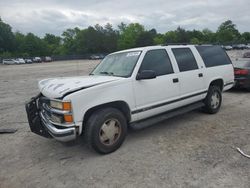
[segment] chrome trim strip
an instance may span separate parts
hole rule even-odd
[[[44,117],[43,113],[40,112],[40,117],[41,115],[42,122],[47,129],[48,131],[51,135],[51,136],[57,140],[65,142],[76,139],[76,131],[75,127],[73,127],[62,129],[58,129],[52,124]]]
[[[230,83],[226,83],[225,82],[224,87],[231,85],[235,84],[233,83],[235,82],[228,82]]]
[[[205,94],[209,91],[206,90],[201,92],[200,92],[187,96],[183,97],[170,101],[158,104],[143,108],[138,109],[131,112],[132,115],[135,114],[143,112],[154,109],[155,108],[157,108],[167,105],[178,102],[184,100],[197,96],[204,94]]]
[[[48,121],[49,121],[49,123],[59,126],[66,127],[71,127],[76,125],[72,123],[66,123],[62,124],[55,122],[51,121],[47,114],[45,112],[45,114],[42,112],[41,112],[44,118]]]

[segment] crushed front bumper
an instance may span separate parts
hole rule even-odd
[[[29,125],[32,132],[41,136],[48,138],[54,138],[59,141],[65,142],[70,141],[76,139],[77,134],[77,130],[76,127],[72,126],[70,127],[66,127],[55,125],[49,120],[46,118],[42,111],[39,107],[39,103],[38,101],[40,97],[40,95],[37,96],[31,99],[26,105],[26,109]]]

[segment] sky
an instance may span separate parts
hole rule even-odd
[[[179,26],[190,30],[195,29],[200,30],[208,28],[215,32],[219,25],[226,20],[230,19],[237,25],[237,29],[241,32],[250,31],[250,0],[121,0],[45,0],[0,0],[0,16],[3,21],[11,25],[14,31],[19,31],[23,33],[31,32],[42,37],[47,33],[51,33],[57,35],[61,35],[64,30],[75,27],[84,28],[97,24],[104,25],[109,22],[115,27],[122,22],[127,23],[137,22],[144,25],[146,29],[150,29],[155,28],[159,33],[164,33],[170,30],[174,30]]]

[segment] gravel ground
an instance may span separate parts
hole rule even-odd
[[[28,125],[24,108],[25,101],[38,93],[37,81],[44,78],[62,76],[85,75],[96,65],[97,61],[69,61],[26,65],[0,66],[0,128],[18,128],[17,132],[13,134],[0,134],[0,188],[25,187],[51,187],[55,188],[68,187],[195,187],[244,187],[249,188],[250,182],[250,159],[244,157],[237,152],[234,147],[239,147],[250,155],[250,92],[235,90],[224,93],[223,105],[220,112],[214,116],[195,111],[170,119],[152,127],[139,131],[130,131],[122,147],[112,154],[103,156],[88,150],[82,138],[74,142],[65,144],[52,140],[43,138],[30,132]]]
[[[246,52],[250,52],[250,49],[246,49],[244,50],[235,50],[227,51],[227,52],[230,57],[232,61],[243,59],[244,59],[243,56],[244,53]]]

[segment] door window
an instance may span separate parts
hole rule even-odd
[[[172,51],[174,55],[178,65],[180,72],[188,71],[198,69],[198,66],[196,61],[192,52],[189,48],[173,48]]]
[[[144,70],[151,70],[155,71],[157,76],[159,76],[173,73],[174,72],[172,66],[170,59],[165,49],[160,49],[158,50],[152,50],[148,51],[145,55],[139,71],[140,72]]]

